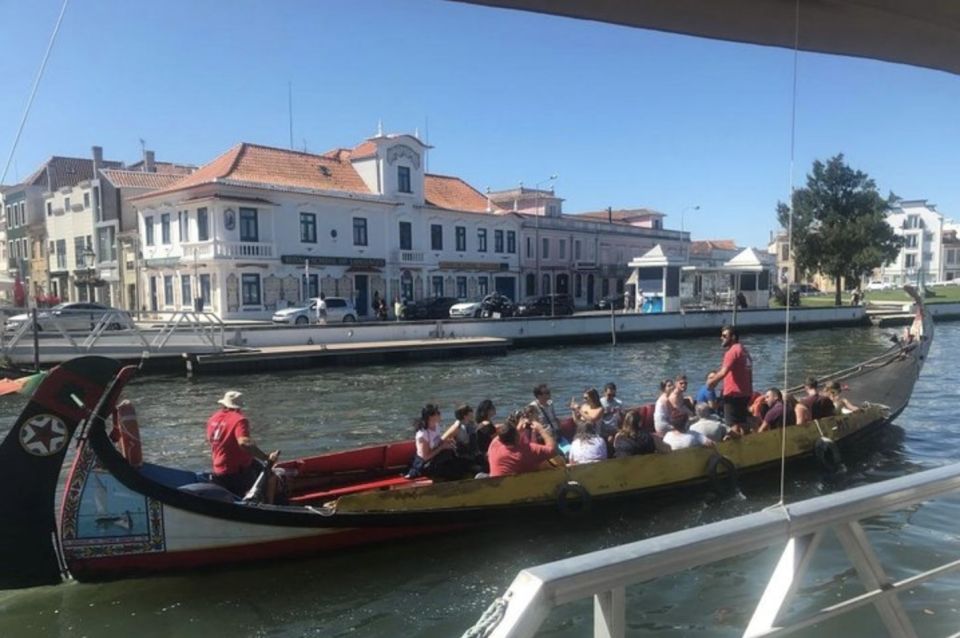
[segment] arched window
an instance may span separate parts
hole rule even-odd
[[[551,293],[551,278],[549,274],[543,274],[542,279],[542,294],[547,295]]]

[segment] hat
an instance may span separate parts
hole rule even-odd
[[[243,407],[242,393],[238,391],[227,391],[222,398],[216,402],[229,409],[239,409]]]

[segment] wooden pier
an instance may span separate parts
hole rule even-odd
[[[243,373],[258,371],[364,364],[375,362],[390,362],[472,356],[505,355],[512,343],[510,339],[494,337],[459,337],[455,338],[424,339],[307,345],[277,346],[206,354],[184,355],[188,372],[205,374]]]

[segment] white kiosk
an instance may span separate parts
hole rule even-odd
[[[633,271],[626,284],[635,286],[633,311],[651,313],[680,311],[680,275],[682,266],[687,263],[685,258],[665,254],[662,248],[659,244],[641,256],[633,259],[628,265]]]
[[[753,248],[746,248],[721,266],[711,267],[688,266],[683,268],[685,274],[695,277],[694,289],[702,299],[705,295],[708,278],[712,282],[710,295],[713,299],[699,307],[767,308],[769,304],[770,292],[770,274],[768,268],[759,258]]]

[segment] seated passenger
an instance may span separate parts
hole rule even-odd
[[[804,385],[806,396],[798,402],[803,405],[806,409],[797,411],[797,423],[800,424],[806,421],[829,417],[834,415],[834,407],[833,403],[830,399],[819,392],[819,383],[815,377],[810,376],[806,378]],[[801,420],[801,414],[806,418]]]
[[[490,467],[490,476],[494,477],[529,472],[538,469],[541,464],[554,457],[555,442],[548,428],[538,422],[521,421],[520,413],[514,413],[503,423],[497,426],[497,437],[492,441],[488,450],[488,459]],[[529,428],[545,441],[545,445],[533,442],[530,437],[521,436],[517,429],[522,425],[524,430]]]
[[[440,479],[460,479],[464,473],[465,469],[454,453],[456,443],[449,430],[442,435],[437,429],[441,416],[439,407],[433,404],[427,404],[421,411],[421,417],[415,421],[415,444],[416,454],[407,477],[412,478],[423,476]]]
[[[582,422],[578,427],[578,431],[570,447],[569,458],[569,464],[580,464],[601,461],[608,458],[606,441],[599,435],[596,424],[592,422]]]
[[[797,424],[796,411],[789,409],[789,406],[785,404],[782,393],[777,387],[772,387],[764,394],[764,400],[767,406],[767,410],[757,431],[762,432],[773,429],[780,428],[783,424],[786,415],[786,426]],[[792,401],[792,397],[788,397],[788,402]]]
[[[484,399],[478,405],[476,409],[475,419],[477,427],[477,441],[478,449],[481,454],[486,455],[488,449],[491,442],[496,437],[496,427],[494,421],[496,410],[492,401],[488,399]]]
[[[663,436],[663,442],[669,446],[674,451],[681,449],[693,447],[714,447],[715,443],[704,435],[698,432],[688,431],[685,422],[678,422],[674,427]]]
[[[579,425],[586,423],[590,423],[598,427],[603,418],[604,410],[601,404],[598,391],[594,388],[590,388],[584,392],[583,397],[584,402],[578,405],[575,401],[571,400],[570,406],[574,421]]]
[[[456,442],[455,453],[459,458],[470,464],[473,473],[479,472],[483,468],[473,467],[480,464],[480,454],[478,445],[477,426],[475,422],[473,409],[468,404],[463,404],[455,410],[456,420],[444,434],[442,438],[447,439],[451,438]]]
[[[629,456],[654,453],[659,450],[654,436],[642,429],[641,424],[641,416],[638,410],[631,410],[625,416],[619,430],[613,439],[614,457],[621,458]]]
[[[860,408],[842,396],[842,385],[837,381],[832,381],[826,385],[826,391],[827,395],[833,403],[835,408],[835,414],[847,414],[855,411]]]
[[[695,405],[706,404],[713,413],[717,413],[720,406],[717,395],[714,389],[705,382],[703,386],[698,391],[695,397]],[[711,375],[715,374],[716,370],[711,370],[707,375],[707,379],[709,379]]]
[[[621,400],[617,398],[617,386],[611,382],[604,385],[604,394],[600,401],[604,411],[602,420],[601,435],[605,437],[612,436],[616,434],[623,418],[623,404]]]
[[[668,379],[660,382],[660,388],[661,392],[656,402],[654,412],[654,424],[656,432],[662,436],[673,428],[673,420],[672,407],[670,401],[670,395],[674,388],[674,384],[672,380]]]
[[[689,427],[689,431],[693,433],[698,433],[715,442],[721,442],[729,435],[729,430],[725,424],[712,413],[709,407],[706,403],[698,403],[696,406],[698,420]]]
[[[688,386],[687,376],[682,374],[676,377],[674,381],[674,389],[670,396],[670,401],[672,406],[675,411],[685,411],[690,417],[695,415],[694,400],[686,394]]]

